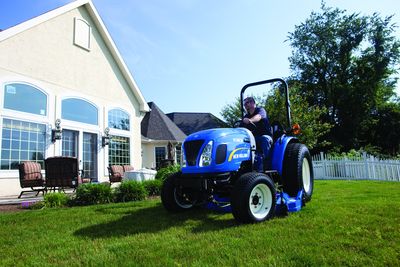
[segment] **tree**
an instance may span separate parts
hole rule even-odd
[[[379,108],[387,104],[395,94],[396,79],[392,77],[399,61],[400,49],[400,43],[394,36],[395,26],[390,23],[392,17],[381,18],[377,13],[370,16],[361,16],[357,14],[347,15],[343,10],[328,8],[322,2],[321,13],[312,12],[309,18],[303,23],[295,27],[294,32],[290,33],[288,38],[293,49],[290,59],[292,73],[292,79],[300,82],[299,93],[307,101],[309,106],[316,106],[326,111],[320,119],[334,127],[319,139],[331,142],[332,146],[346,151],[368,145],[372,139],[366,137],[371,129],[365,125],[373,126],[368,122],[375,113],[383,110]]]
[[[371,154],[378,154],[379,156],[392,155],[400,155],[400,133],[398,129],[400,129],[400,103],[398,102],[396,103],[389,103],[379,106],[378,110],[373,114],[371,116],[369,121],[362,125],[366,130],[366,135],[361,137],[366,139],[367,146],[363,148]]]

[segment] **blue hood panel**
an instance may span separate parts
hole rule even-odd
[[[199,140],[204,140],[204,142],[198,153],[195,166],[190,166],[182,167],[182,173],[186,174],[215,173],[219,173],[236,171],[239,169],[242,162],[247,160],[251,160],[251,152],[252,140],[253,138],[249,130],[242,128],[218,128],[216,129],[204,130],[192,134],[187,137],[182,146],[184,155],[186,155],[185,144],[187,142]],[[209,141],[213,141],[212,154],[212,161],[209,166],[201,167],[198,166],[200,157],[204,147]],[[226,145],[225,160],[219,164],[216,164],[216,152],[219,145]]]

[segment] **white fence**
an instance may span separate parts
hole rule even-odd
[[[396,181],[400,181],[400,160],[382,160],[365,154],[358,158],[335,158],[322,154],[313,156],[313,161],[314,179],[337,179],[360,180],[375,180]]]

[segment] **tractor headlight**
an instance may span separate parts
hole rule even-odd
[[[211,164],[212,158],[212,151],[213,141],[209,141],[205,147],[203,149],[201,156],[200,155],[199,167],[209,166]]]
[[[181,149],[182,153],[182,157],[181,166],[183,168],[187,166],[185,152],[184,154],[183,144]]]

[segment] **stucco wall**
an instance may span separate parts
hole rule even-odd
[[[63,98],[71,96],[84,98],[94,104],[99,109],[99,125],[88,130],[98,133],[100,141],[104,128],[108,126],[105,114],[108,109],[115,107],[122,109],[130,113],[131,137],[131,164],[137,169],[142,167],[140,124],[143,115],[139,111],[139,104],[106,45],[85,7],[80,7],[36,26],[0,42],[0,83],[3,94],[4,83],[15,81],[29,82],[45,90],[49,95],[49,113],[48,117],[49,123],[62,116],[60,104]],[[89,51],[73,44],[74,32],[74,18],[80,18],[91,24],[91,46]],[[0,195],[7,191],[7,184],[11,188],[19,188],[18,171],[0,171]],[[100,181],[107,181],[107,152],[99,146],[98,171]],[[55,155],[60,151],[59,142],[54,145],[50,144],[48,156]],[[77,127],[85,127],[78,124]],[[14,182],[10,182],[11,176]]]
[[[167,151],[168,141],[154,141],[151,143],[147,143],[149,142],[143,143],[142,142],[143,156],[143,162],[142,164],[144,168],[153,169],[157,168],[156,167],[155,148],[156,147],[165,147]]]

